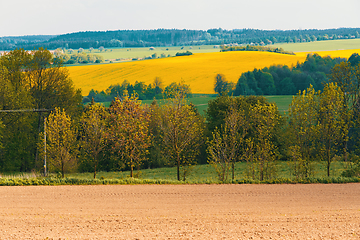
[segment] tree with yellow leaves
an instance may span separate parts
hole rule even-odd
[[[278,113],[277,106],[273,103],[265,104],[261,104],[259,101],[254,107],[251,112],[252,126],[254,129],[254,137],[247,139],[247,145],[245,153],[246,159],[248,161],[249,165],[248,173],[254,178],[258,177],[260,181],[270,179],[275,176],[276,170],[276,146],[273,142],[272,139],[274,136],[276,128],[280,121],[280,117]],[[251,174],[249,170],[252,170]]]
[[[55,108],[55,111],[51,113],[46,121],[46,135],[47,153],[46,151],[50,171],[60,171],[63,178],[65,173],[65,172],[69,171],[75,167],[76,167],[76,160],[74,152],[75,152],[76,148],[75,144],[76,140],[76,134],[72,124],[71,118],[66,114],[64,110],[60,110],[60,108]]]
[[[315,91],[311,84],[308,89],[298,93],[297,95],[293,97],[292,103],[290,104],[288,116],[289,116],[288,139],[288,153],[292,167],[293,175],[297,178],[307,178],[311,176],[313,168],[312,164],[316,156],[316,147],[317,139],[316,132],[318,117],[318,97],[320,93]]]
[[[130,177],[133,177],[133,170],[136,166],[139,168],[147,153],[150,145],[149,125],[150,119],[150,114],[147,108],[141,105],[141,103],[135,96],[129,97],[125,92],[123,99],[116,98],[111,104],[109,111],[109,126],[108,139],[112,142],[114,150],[119,153],[121,157],[130,167]]]
[[[163,150],[170,160],[177,168],[177,179],[180,180],[180,170],[182,170],[182,177],[184,182],[191,168],[196,162],[196,156],[199,154],[204,130],[204,119],[195,111],[193,107],[188,104],[185,99],[188,90],[180,84],[182,86],[171,93],[173,98],[168,100],[168,102],[161,107],[160,115],[161,114],[160,126],[163,142],[164,149]]]
[[[349,126],[346,120],[348,118],[344,112],[343,103],[344,99],[342,90],[338,87],[336,83],[328,83],[324,88],[323,92],[319,96],[319,116],[317,129],[319,138],[319,154],[324,161],[325,159],[327,170],[327,175],[330,176],[330,166],[336,153],[337,153],[340,145],[345,141],[347,141]]]
[[[106,141],[107,127],[106,122],[108,113],[103,105],[96,103],[93,100],[85,109],[80,120],[81,128],[81,139],[80,143],[81,147],[85,152],[87,157],[90,157],[89,161],[94,170],[94,180],[96,177],[97,170],[99,163],[99,154],[103,151],[106,146]]]

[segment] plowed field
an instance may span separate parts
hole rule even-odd
[[[360,184],[333,184],[323,185],[319,184],[303,185],[153,185],[101,186],[38,186],[16,187],[0,187],[0,239],[360,239]]]

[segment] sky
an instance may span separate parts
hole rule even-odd
[[[278,29],[282,30],[297,29],[321,29],[347,27],[360,27],[360,0],[236,0],[98,0],[0,0],[0,36],[45,35],[55,35],[83,31],[104,31],[108,30],[153,29],[163,28],[168,29],[183,29],[206,30],[211,28],[236,29],[251,28],[269,30]]]

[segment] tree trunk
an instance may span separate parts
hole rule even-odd
[[[96,179],[96,165],[95,163],[94,170],[94,179]]]
[[[348,141],[346,140],[345,139],[345,143],[344,146],[345,144],[344,149],[344,161],[347,162],[348,158],[348,154],[347,147],[348,143],[347,145]]]
[[[331,162],[330,153],[330,149],[328,149],[327,154],[328,155],[327,158],[328,163],[327,166],[327,174],[329,178],[330,176],[330,166]]]
[[[180,158],[178,153],[177,158],[177,178],[179,182],[180,180]]]
[[[260,165],[260,181],[263,181],[264,177],[264,169],[263,162],[261,162]],[[263,161],[263,159],[260,160]]]
[[[232,179],[234,182],[234,175],[235,175],[234,171],[235,165],[233,161],[232,163]]]
[[[97,154],[94,154],[94,179],[96,179],[97,167]]]
[[[130,174],[131,179],[133,176],[133,161],[131,158],[130,163],[130,169],[131,167]]]
[[[37,143],[39,140],[39,135],[41,132],[41,128],[42,114],[43,113],[39,112],[38,123],[38,134],[35,134],[35,142]],[[33,167],[36,167],[37,163],[38,165],[39,157],[39,151],[37,147],[35,149],[35,161],[34,165],[36,165]]]

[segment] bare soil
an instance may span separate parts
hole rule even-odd
[[[307,185],[296,184],[292,185],[143,185],[71,186],[38,186],[16,187],[0,187],[0,239],[194,239],[360,239],[360,184],[313,184]]]

